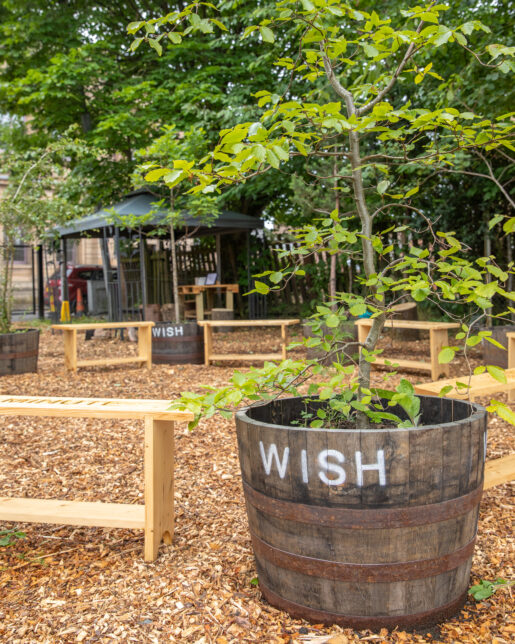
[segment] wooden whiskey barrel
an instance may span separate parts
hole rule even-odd
[[[307,406],[304,398],[281,399],[237,413],[236,419],[240,461],[250,529],[261,590],[267,601],[297,617],[360,629],[422,626],[435,623],[457,612],[466,598],[481,495],[486,442],[486,413],[483,407],[467,402],[421,396],[423,422],[432,423],[418,428],[400,429],[330,430],[295,427],[289,424],[300,417],[301,411],[322,405],[318,402]]]
[[[500,343],[506,349],[502,349],[483,339],[481,343],[482,347],[483,360],[486,365],[495,365],[504,368],[508,368],[507,333],[510,332],[515,332],[515,325],[501,325],[503,326],[481,327],[481,331],[489,331],[493,334],[490,337]]]
[[[177,324],[170,322],[164,322],[160,323],[156,323],[152,330],[152,362],[157,363],[180,364],[204,364],[204,339],[202,331],[196,323],[183,323]]]
[[[0,376],[5,375],[13,375],[37,371],[37,365],[40,333],[38,329],[27,329],[14,333],[0,334]]]

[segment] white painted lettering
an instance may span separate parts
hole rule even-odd
[[[182,326],[180,326],[175,328],[175,335],[178,336],[178,335],[183,336],[184,334],[184,330]]]
[[[363,472],[377,470],[379,473],[379,483],[382,487],[386,485],[386,477],[385,470],[384,451],[382,450],[377,450],[377,463],[362,465],[362,454],[360,450],[355,453],[356,468],[357,472],[357,486],[362,487],[363,485]]]
[[[336,450],[330,449],[321,451],[318,455],[318,464],[326,471],[319,471],[319,476],[322,481],[328,485],[333,486],[340,485],[344,483],[346,479],[346,474],[344,469],[337,464],[328,462],[327,458],[334,458],[340,464],[344,462],[345,458],[343,454]],[[336,478],[329,478],[325,472],[332,472],[338,475]]]
[[[152,333],[153,337],[160,337],[161,335],[161,327],[153,327],[152,329]]]
[[[270,475],[273,461],[275,458],[276,465],[280,478],[283,479],[286,473],[286,469],[288,464],[289,452],[289,447],[286,447],[283,452],[283,456],[282,461],[280,461],[276,445],[273,442],[268,449],[268,454],[265,454],[265,449],[261,440],[259,443],[262,460],[265,471],[267,475]]]
[[[166,333],[168,337],[173,337],[174,335],[174,329],[171,327],[167,327],[166,329]]]
[[[301,463],[302,479],[303,483],[308,483],[309,481],[308,477],[307,456],[307,451],[305,450],[301,450]]]

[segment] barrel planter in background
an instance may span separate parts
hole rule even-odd
[[[192,323],[186,323],[158,322],[152,329],[152,363],[184,364],[204,364],[204,341],[203,332],[196,322]]]
[[[483,339],[481,343],[482,346],[483,362],[488,365],[495,365],[505,369],[508,368],[508,354],[507,350],[508,342],[506,333],[511,332],[515,332],[515,325],[502,325],[504,326],[481,327],[481,331],[489,331],[492,333],[491,337],[502,345],[506,349],[502,349]]]
[[[421,395],[422,422],[432,423],[418,428],[343,430],[305,428],[291,425],[306,407],[305,398],[281,399],[237,413],[236,420],[240,462],[249,523],[261,591],[271,604],[299,618],[363,629],[423,626],[436,623],[459,611],[466,598],[482,491],[486,440],[486,410],[477,404]]]
[[[0,335],[0,376],[5,375],[13,375],[37,371],[37,365],[39,345],[39,337],[40,333],[38,329],[27,329]]]

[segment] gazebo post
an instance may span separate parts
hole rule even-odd
[[[121,264],[120,238],[119,233],[119,228],[115,226],[115,251],[117,263],[117,284],[118,288],[117,309],[118,321],[122,321],[123,316],[122,293],[122,287],[121,273],[122,269]],[[123,340],[123,329],[121,335]]]
[[[112,297],[112,293],[110,287],[110,272],[111,268],[108,245],[105,226],[102,230],[103,237],[100,240],[101,253],[103,266],[104,282],[106,294],[109,321],[114,321],[114,310]]]
[[[147,290],[147,276],[146,271],[145,252],[145,248],[143,239],[142,234],[141,227],[139,227],[139,243],[140,265],[140,274],[142,294],[142,320],[145,320],[145,313],[146,307],[148,303]]]

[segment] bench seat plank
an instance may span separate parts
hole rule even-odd
[[[141,399],[119,399],[89,398],[18,396],[1,395],[0,400],[0,415],[52,416],[71,417],[141,419],[150,416],[157,420],[181,421],[188,422],[193,420],[193,413],[186,411],[169,410],[171,402],[163,400]]]
[[[123,322],[109,322],[73,323],[57,324],[51,325],[51,329],[62,330],[85,330],[104,329],[127,328],[131,327],[136,328],[145,328],[154,326],[154,322],[150,321],[127,321]]]
[[[489,461],[485,464],[485,471],[484,488],[485,490],[511,481],[515,479],[515,453],[496,459]]]
[[[145,528],[145,506],[128,504],[95,502],[84,502],[61,500],[52,500],[28,498],[0,497],[0,521],[20,522],[51,523],[67,525],[141,529]]]
[[[500,382],[494,378],[487,372],[470,376],[470,387],[466,389],[462,388],[456,390],[456,383],[461,382],[465,384],[469,384],[469,376],[466,375],[428,383],[422,383],[415,386],[415,393],[420,394],[438,396],[442,388],[446,386],[452,386],[453,388],[445,397],[454,398],[473,399],[476,397],[498,393],[509,392],[515,389],[515,368],[505,370],[507,382],[506,384]]]

